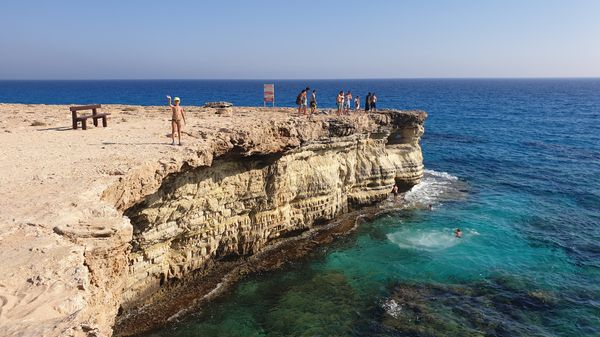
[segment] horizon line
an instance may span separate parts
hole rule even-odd
[[[480,77],[476,76],[474,77],[395,77],[365,78],[361,77],[355,78],[96,78],[86,78],[76,79],[62,78],[50,79],[38,78],[10,79],[4,79],[0,78],[0,81],[306,81],[349,80],[512,80],[520,79],[524,80],[531,79],[535,80],[548,79],[600,79],[600,76],[550,76],[546,77],[540,76],[519,76],[511,77],[507,76],[487,77]]]

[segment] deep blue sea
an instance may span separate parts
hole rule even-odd
[[[120,103],[148,105],[164,104],[165,94],[181,96],[183,105],[197,105],[209,101],[228,100],[237,105],[262,105],[262,83],[275,83],[277,105],[292,106],[298,91],[307,85],[318,90],[319,106],[332,107],[338,90],[350,90],[363,98],[368,91],[377,92],[379,108],[422,109],[430,113],[422,143],[427,173],[422,183],[406,194],[405,206],[391,214],[362,225],[356,232],[314,252],[309,257],[276,271],[249,277],[200,312],[148,336],[538,336],[600,336],[600,79],[529,79],[423,80],[263,81],[116,81],[0,82],[0,102],[39,103]],[[453,238],[452,231],[459,226],[465,234],[462,239]],[[424,206],[432,203],[433,211]]]

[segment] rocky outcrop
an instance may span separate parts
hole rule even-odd
[[[206,102],[203,107],[206,108],[228,108],[233,107],[233,104],[229,102],[220,101],[218,102]]]
[[[0,167],[3,192],[0,196],[0,258],[4,261],[0,269],[0,334],[8,336],[111,336],[118,315],[116,335],[125,335],[146,330],[164,321],[199,298],[211,298],[244,275],[255,271],[270,270],[354,228],[357,212],[351,211],[377,202],[386,196],[395,182],[405,189],[417,183],[424,172],[419,142],[426,114],[418,111],[387,111],[336,116],[321,114],[310,117],[293,115],[294,109],[229,108],[225,114],[214,108],[186,107],[187,119],[183,146],[169,146],[170,137],[165,134],[170,113],[166,107],[104,106],[112,116],[111,128],[89,129],[86,133],[63,132],[65,106],[0,105],[16,136],[6,134],[2,140],[9,165]],[[32,113],[43,114],[50,128],[31,127],[28,117]],[[186,293],[178,291],[195,284],[201,285]]]
[[[354,119],[332,119],[321,122],[298,121],[298,125],[287,123],[260,130],[250,129],[227,135],[227,139],[216,139],[212,147],[216,153],[198,156],[196,161],[176,165],[167,173],[156,174],[161,182],[149,184],[156,190],[138,202],[131,202],[137,198],[124,195],[114,202],[123,209],[133,226],[133,239],[121,308],[124,312],[148,302],[152,295],[173,280],[179,280],[217,259],[233,259],[258,253],[276,239],[297,234],[323,224],[350,210],[373,204],[386,198],[395,182],[405,190],[418,183],[423,173],[422,155],[419,142],[426,113],[387,111]],[[144,186],[114,187],[120,191],[127,189],[136,196],[149,192],[133,191],[132,187],[144,191]],[[113,196],[109,190],[107,197]]]

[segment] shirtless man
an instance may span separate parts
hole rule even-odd
[[[171,96],[167,96],[169,105],[172,111],[172,120],[171,118],[172,131],[171,135],[172,137],[172,141],[171,145],[175,145],[175,130],[177,129],[178,138],[179,144],[177,145],[182,145],[181,139],[182,119],[184,124],[186,123],[184,109],[180,105],[180,97],[175,97],[173,101],[175,105],[173,105],[171,100]]]
[[[345,105],[344,109],[346,114],[348,114],[350,113],[351,105],[353,99],[352,95],[350,91],[347,91],[346,95],[345,96]]]
[[[393,196],[394,194],[394,199],[396,199],[399,193],[399,190],[397,184],[394,184],[392,190]]]

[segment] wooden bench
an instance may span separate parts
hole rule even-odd
[[[98,119],[102,119],[102,123],[103,127],[107,127],[107,117],[111,113],[98,113],[97,109],[101,109],[101,105],[97,105],[75,106],[69,108],[72,114],[72,123],[73,129],[78,129],[78,122],[81,122],[81,126],[83,130],[87,130],[87,124],[86,122],[88,118],[92,118],[94,126],[98,127]],[[78,115],[77,111],[82,111],[85,110],[93,110],[91,115]]]

